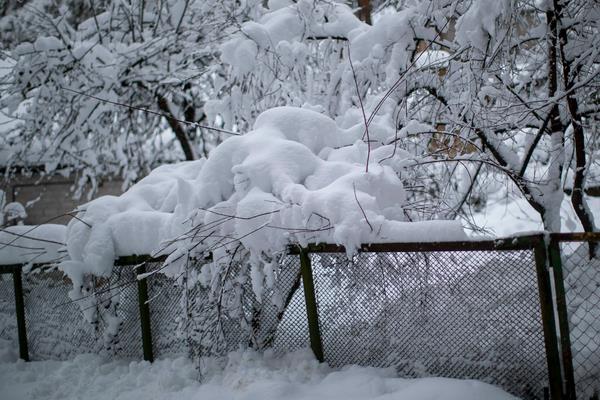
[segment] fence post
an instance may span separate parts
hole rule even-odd
[[[560,336],[564,379],[565,379],[565,398],[569,400],[575,400],[576,394],[572,355],[568,317],[565,294],[564,279],[562,265],[561,255],[558,241],[551,239],[549,245],[548,250],[550,265],[553,269],[554,277],[554,282],[556,293],[556,303],[558,318]]]
[[[145,361],[154,362],[151,329],[150,311],[148,301],[147,277],[137,280],[138,288],[138,298],[140,318],[143,350],[143,357]],[[145,265],[144,263],[137,268],[137,274],[142,274],[146,272]]]
[[[554,310],[549,272],[547,265],[547,260],[546,247],[543,240],[542,239],[535,243],[534,251],[538,285],[541,313],[549,378],[550,394],[552,400],[561,400],[563,397],[563,384],[556,328],[556,324],[554,316]]]
[[[306,310],[311,347],[312,350],[315,356],[320,362],[324,362],[323,350],[319,325],[317,305],[312,271],[310,258],[306,249],[300,249],[300,256],[301,272],[305,297]]]
[[[24,304],[24,297],[22,283],[22,265],[14,266],[13,273],[13,279],[17,324],[19,347],[19,357],[25,361],[29,361],[28,346],[26,328],[26,324]]]

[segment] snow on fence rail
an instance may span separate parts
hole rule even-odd
[[[545,387],[554,398],[588,398],[598,391],[600,372],[600,335],[595,330],[600,319],[600,264],[587,253],[586,240],[599,241],[600,235],[551,235],[549,240],[540,234],[493,241],[430,243],[402,243],[366,245],[350,260],[341,246],[313,245],[303,249],[292,248],[278,265],[278,293],[283,294],[283,311],[274,306],[259,306],[249,281],[240,295],[244,296],[244,309],[237,315],[220,315],[219,302],[227,301],[227,293],[216,297],[200,285],[188,286],[158,273],[163,261],[134,256],[120,258],[110,279],[95,279],[96,294],[102,299],[119,299],[119,312],[123,317],[118,337],[107,345],[102,335],[106,325],[101,319],[94,327],[83,320],[81,307],[67,297],[72,284],[60,271],[40,264],[24,275],[20,265],[0,266],[0,338],[19,341],[22,359],[66,359],[83,352],[103,352],[113,357],[154,359],[165,355],[187,353],[197,360],[199,367],[209,358],[253,343],[280,352],[311,346],[317,357],[335,366],[353,363],[395,368],[400,376],[420,377],[430,375],[478,379],[493,383],[523,398],[543,398]],[[198,272],[202,265],[195,265],[188,273]]]

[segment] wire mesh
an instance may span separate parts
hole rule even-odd
[[[279,316],[280,320],[275,336],[273,344],[273,349],[278,353],[286,353],[309,347],[310,345],[305,303],[305,299],[304,290],[300,280],[300,260],[298,256],[287,256],[281,261],[280,274],[278,285],[286,292],[288,297],[287,304],[283,313]]]
[[[0,272],[0,340],[8,341],[11,345],[10,348],[16,349],[18,345],[18,341],[16,313],[14,298],[14,289],[12,275],[11,273],[1,274]]]
[[[112,301],[118,301],[117,312],[119,318],[121,322],[118,332],[116,343],[105,344],[105,350],[120,358],[143,359],[143,348],[141,336],[138,290],[137,283],[137,273],[134,266],[130,265],[121,266],[115,267],[111,276],[109,279],[97,282],[96,289],[96,295],[99,296],[99,303],[102,304],[103,300],[108,298]],[[103,333],[107,329],[108,321],[100,319],[99,331]]]
[[[523,398],[542,398],[543,387],[547,385],[547,373],[534,258],[531,251],[471,252],[362,253],[349,260],[342,254],[313,254],[312,259],[325,359],[334,367],[352,363],[382,367],[394,367],[400,376],[412,377],[435,376],[478,379],[498,385]]]
[[[590,258],[588,242],[560,242],[563,267],[564,282],[571,344],[574,375],[578,398],[589,398],[600,393],[600,258]]]
[[[240,279],[240,266],[234,267],[223,276],[222,284],[215,292],[197,283],[184,290],[182,301],[184,319],[181,324],[191,357],[198,361],[199,367],[202,371],[204,361],[211,363],[225,355],[230,351],[251,347],[257,349],[273,348],[276,352],[286,352],[308,347],[308,335],[303,293],[300,287],[300,267],[298,258],[294,256],[285,256],[278,263],[274,263],[274,286],[265,288],[260,299],[255,295],[250,279]],[[192,274],[198,274],[201,265],[192,267]],[[242,297],[238,307],[229,307]]]
[[[175,279],[154,271],[160,270],[163,265],[161,262],[146,263],[146,268],[147,272],[152,274],[148,276],[148,299],[150,310],[152,338],[154,354],[155,358],[180,355],[186,355],[188,351],[186,338],[182,329],[182,325],[185,320],[185,294],[183,282],[179,282]]]
[[[72,283],[62,272],[55,269],[41,269],[24,275],[23,281],[27,332],[30,356],[32,360],[52,359],[65,360],[84,353],[105,353],[124,358],[141,358],[142,350],[137,296],[136,277],[132,269],[125,268],[115,268],[115,273],[108,279],[97,279],[95,285],[95,290],[100,308],[109,300],[117,303],[118,314],[122,321],[117,340],[108,344],[104,337],[108,322],[100,316],[98,324],[91,324],[84,318],[84,312],[87,306],[84,302],[71,300],[68,293],[72,288]]]
[[[202,371],[205,361],[214,359],[225,355],[229,351],[236,350],[239,346],[248,347],[250,342],[242,324],[248,319],[243,310],[239,309],[229,313],[224,312],[225,304],[238,296],[243,296],[248,290],[248,285],[241,282],[235,282],[222,286],[222,289],[215,292],[200,284],[194,277],[201,272],[202,265],[191,265],[187,270],[186,275],[192,276],[183,277],[184,291],[180,309],[185,317],[180,326],[186,341],[189,356],[197,362],[198,368]],[[235,271],[231,271],[232,276],[236,276]]]
[[[68,293],[72,286],[70,280],[64,276],[62,272],[55,270],[40,270],[23,275],[23,286],[27,334],[30,360],[44,360],[48,359],[63,360],[72,358],[77,354],[100,351],[102,347],[99,336],[91,325],[87,324],[78,305],[69,298]]]
[[[325,358],[334,367],[351,364],[394,368],[401,377],[439,376],[479,379],[502,387],[512,393],[527,399],[542,398],[542,388],[547,385],[547,371],[535,266],[532,250],[509,251],[454,251],[361,253],[350,260],[343,254],[311,254]],[[198,361],[219,358],[232,350],[250,347],[260,349],[269,348],[281,353],[309,347],[309,338],[303,289],[300,278],[299,256],[287,255],[274,265],[275,285],[266,289],[261,299],[256,298],[249,279],[233,279],[216,292],[196,283],[202,265],[193,265],[178,280],[154,273],[147,278],[154,353],[156,357],[186,353]],[[97,279],[95,290],[101,304],[108,299],[118,301],[117,311],[122,320],[117,343],[107,350],[103,336],[107,325],[102,321],[95,327],[84,320],[80,306],[68,298],[71,282],[58,270],[42,271],[25,275],[24,284],[28,335],[32,359],[67,359],[84,352],[104,352],[116,358],[142,358],[142,349],[135,265],[115,267],[110,279]],[[226,302],[235,300],[236,296],[242,296],[241,307],[229,313],[222,312]],[[12,296],[12,278],[9,285],[0,280],[0,299]],[[161,263],[146,263],[147,272],[161,268]],[[244,275],[232,269],[231,277]],[[13,299],[5,301],[14,308]]]

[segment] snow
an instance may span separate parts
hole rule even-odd
[[[227,259],[227,255],[239,242],[250,252],[252,261],[261,263],[271,255],[284,251],[288,244],[316,242],[344,244],[350,253],[364,243],[404,241],[436,241],[459,240],[466,238],[459,221],[406,222],[403,212],[403,204],[406,198],[401,179],[403,161],[410,156],[393,145],[372,144],[372,155],[367,173],[368,145],[361,140],[363,130],[360,124],[343,129],[327,116],[302,108],[280,107],[266,111],[257,118],[253,131],[241,136],[231,137],[215,148],[208,159],[160,167],[119,197],[107,196],[94,200],[81,207],[77,218],[68,225],[67,246],[71,260],[62,268],[70,274],[110,275],[114,258],[120,256],[138,254],[172,254],[172,258],[182,258],[189,232],[209,226],[201,238],[190,239],[188,244],[199,252],[212,251],[215,259]],[[373,130],[372,138],[384,142],[389,132]],[[178,274],[179,270],[175,267],[165,269],[166,273]],[[82,276],[70,276],[74,281],[81,282]]]
[[[456,29],[456,42],[465,47],[470,45],[480,51],[485,52],[489,37],[496,37],[496,20],[510,13],[510,2],[507,0],[475,0],[465,13],[457,20]]]
[[[4,363],[10,363],[14,362],[18,360],[18,344],[4,338],[0,338],[0,366]],[[2,323],[10,323],[7,321],[2,321]]]
[[[67,231],[66,226],[55,224],[46,224],[33,226],[25,225],[19,225],[7,227],[0,230],[0,263],[4,265],[28,263],[46,263],[59,261],[65,256],[64,245]]]
[[[53,37],[39,37],[35,42],[33,46],[36,50],[45,51],[62,50],[65,48],[65,44],[57,38]]]
[[[221,59],[232,67],[232,76],[242,76],[252,71],[257,63],[257,55],[260,50],[270,50],[294,43],[303,38],[312,37],[348,37],[352,31],[359,31],[367,29],[367,25],[358,20],[353,13],[351,8],[344,4],[330,2],[317,4],[310,0],[300,0],[296,3],[281,1],[268,2],[269,10],[256,21],[249,21],[244,23],[241,28],[241,35],[236,35],[221,46]]]
[[[80,399],[83,395],[87,400],[118,399],[136,400],[167,399],[189,400],[196,399],[261,399],[265,400],[276,399],[303,400],[322,398],[333,400],[442,400],[495,400],[514,399],[514,397],[493,386],[477,381],[439,378],[403,379],[394,377],[393,370],[353,366],[335,370],[317,362],[308,350],[278,356],[268,353],[261,355],[251,351],[230,353],[225,369],[215,368],[210,376],[201,383],[196,380],[194,365],[186,358],[163,359],[153,363],[141,362],[107,361],[96,355],[81,355],[70,361],[61,362],[53,361],[4,363],[0,365],[0,384],[3,400],[52,399]]]
[[[448,61],[451,56],[451,54],[446,51],[442,50],[426,50],[419,54],[418,58],[415,59],[415,67],[420,68],[442,68],[448,66]]]
[[[488,202],[486,207],[482,210],[473,214],[473,220],[476,225],[498,237],[505,237],[524,232],[540,231],[544,230],[543,224],[539,215],[524,198],[513,198],[502,193],[497,193]],[[571,203],[570,197],[565,196],[562,200],[560,208],[560,215],[561,225],[560,232],[582,232],[583,228],[576,215]],[[588,201],[592,210],[600,210],[600,199],[595,197],[588,197]],[[592,214],[595,218],[596,225],[600,224],[600,213],[594,211]]]
[[[10,158],[12,154],[10,146],[7,139],[4,135],[0,135],[0,165],[6,165],[6,161]],[[17,125],[17,121],[8,117],[8,109],[0,107],[0,126],[4,131],[8,131],[12,129]],[[14,63],[9,60],[11,59],[4,59],[0,58],[0,79],[4,78],[8,74],[9,74],[14,66]]]
[[[309,53],[302,40],[308,38],[334,37],[347,39],[352,56],[358,64],[364,60],[368,65],[372,59],[383,59],[387,48],[391,50],[391,58],[383,63],[387,64],[386,71],[390,85],[396,78],[398,72],[406,68],[415,45],[413,28],[411,19],[416,18],[417,7],[409,7],[394,13],[381,16],[373,26],[368,25],[358,19],[349,6],[335,2],[315,2],[311,0],[301,0],[295,3],[284,1],[271,2],[265,13],[255,21],[245,22],[241,28],[241,32],[220,46],[222,62],[231,66],[232,77],[241,77],[254,72],[258,62],[257,55],[262,53],[264,58],[275,51],[278,61],[290,67],[294,66],[294,58],[302,64]]]
[[[375,25],[362,30],[353,32],[351,36],[351,52],[354,59],[361,60],[367,59],[370,55],[376,55],[381,51],[380,48],[386,48],[393,47],[393,53],[395,57],[389,68],[405,68],[408,60],[411,49],[414,34],[411,27],[410,19],[415,16],[415,8],[408,8],[398,12],[382,16]],[[397,77],[398,69],[393,73],[390,71],[391,76]]]
[[[10,202],[4,206],[4,208],[2,211],[7,222],[12,222],[12,221],[25,219],[27,217],[27,213],[24,206],[17,202]],[[4,193],[0,191],[0,195],[4,195]]]
[[[213,150],[208,159],[159,167],[121,196],[104,196],[80,206],[77,217],[68,224],[66,241],[69,258],[58,266],[74,283],[69,295],[72,300],[87,299],[80,303],[88,321],[95,321],[97,301],[89,293],[93,288],[85,283],[88,276],[110,277],[116,257],[140,254],[169,255],[160,273],[179,279],[186,270],[190,256],[202,259],[210,252],[214,261],[195,278],[205,285],[215,289],[221,280],[218,276],[234,262],[245,264],[237,278],[241,282],[250,279],[254,293],[260,302],[265,286],[271,288],[274,282],[270,263],[287,249],[288,245],[315,243],[333,243],[343,245],[351,256],[363,243],[467,240],[460,221],[433,221],[407,222],[403,209],[406,197],[401,178],[410,155],[387,142],[389,131],[373,129],[370,136],[377,141],[368,146],[362,139],[362,124],[341,128],[330,118],[312,110],[290,107],[280,107],[266,111],[257,118],[253,132],[227,139]],[[102,306],[99,311],[109,323],[109,339],[116,336],[120,322],[111,308]],[[240,305],[232,303],[229,307],[234,309]]]

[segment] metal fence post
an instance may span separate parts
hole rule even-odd
[[[301,272],[304,290],[307,317],[311,348],[316,358],[321,362],[325,361],[324,360],[323,350],[319,325],[317,305],[310,258],[306,249],[300,249],[300,256]]]
[[[556,293],[556,303],[560,335],[560,344],[562,355],[563,371],[565,382],[565,398],[569,400],[574,400],[576,396],[575,382],[574,375],[568,316],[565,294],[564,280],[559,242],[551,239],[548,249],[550,264],[553,269],[554,277],[554,282]]]
[[[19,347],[19,357],[25,361],[29,361],[28,346],[26,329],[26,325],[24,303],[24,298],[21,273],[22,273],[22,266],[20,265],[14,267],[12,274],[13,275],[13,279],[17,324]]]
[[[148,295],[147,278],[138,279],[138,298],[140,317],[144,361],[154,362],[151,328],[150,310],[148,302]],[[146,273],[145,264],[143,264],[137,268],[137,273],[140,274]]]
[[[548,368],[550,392],[551,400],[559,400],[563,398],[563,385],[559,351],[554,313],[554,309],[549,272],[547,266],[547,260],[546,247],[542,239],[535,244],[534,251],[537,277],[543,330]]]

